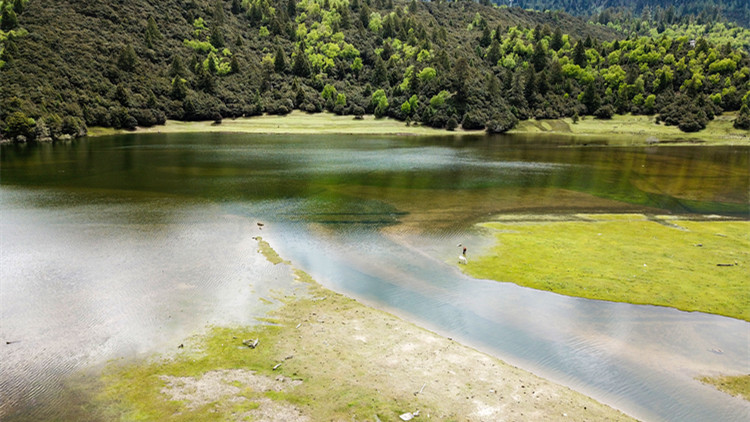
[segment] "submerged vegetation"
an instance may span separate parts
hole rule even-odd
[[[736,127],[747,127],[750,97],[750,57],[734,40],[743,38],[729,23],[704,22],[702,31],[690,32],[695,22],[678,20],[654,34],[648,29],[656,21],[648,15],[635,32],[622,30],[633,21],[610,13],[610,21],[589,23],[561,12],[537,12],[479,4],[469,1],[437,2],[378,0],[173,0],[153,3],[139,0],[113,5],[104,0],[88,2],[29,0],[4,0],[0,60],[0,132],[7,140],[46,140],[83,135],[89,125],[127,129],[163,124],[167,119],[220,121],[224,118],[268,114],[284,115],[294,110],[356,116],[372,114],[448,130],[458,128],[504,132],[526,119],[595,116],[603,120],[622,113],[653,115],[657,121],[688,131],[699,131],[718,113],[738,110]]]
[[[750,223],[743,221],[693,221],[664,217],[649,217],[642,215],[580,215],[570,221],[516,221],[495,222],[483,224],[498,241],[485,256],[473,260],[464,270],[472,276],[510,282],[529,287],[585,298],[673,307],[681,310],[706,312],[750,321],[750,293],[747,288],[747,268],[750,263]]]

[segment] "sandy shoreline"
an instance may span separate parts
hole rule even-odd
[[[269,325],[226,329],[218,328],[188,341],[176,356],[112,368],[105,377],[105,402],[100,404],[112,414],[128,414],[157,419],[198,419],[218,413],[228,420],[269,420],[302,421],[331,420],[399,420],[400,415],[413,414],[415,420],[517,421],[534,420],[634,420],[626,415],[578,392],[507,364],[496,358],[419,327],[393,315],[364,305],[352,299],[324,288],[305,273],[278,258],[269,246],[259,239],[259,250],[272,262],[289,267],[289,276],[297,278],[299,287],[279,299],[283,305],[268,315]],[[257,339],[257,347],[246,347]]]

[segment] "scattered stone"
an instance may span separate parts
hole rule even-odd
[[[409,412],[399,415],[399,418],[404,421],[409,421],[413,419],[414,417],[414,415],[410,412]]]
[[[279,363],[275,365],[275,366],[271,369],[275,371],[276,370],[283,364],[281,363]]]

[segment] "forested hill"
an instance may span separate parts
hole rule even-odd
[[[593,114],[605,119],[615,112],[652,114],[685,130],[700,130],[715,113],[739,109],[750,100],[750,60],[746,52],[701,38],[694,41],[687,36],[622,38],[616,30],[602,25],[592,25],[561,12],[533,12],[515,8],[497,8],[468,1],[434,2],[387,0],[133,0],[0,0],[0,131],[6,139],[47,139],[81,135],[89,125],[129,128],[163,123],[165,119],[202,120],[271,113],[284,114],[294,109],[355,115],[370,113],[438,127],[506,131],[519,119],[548,118]],[[737,123],[750,125],[750,114],[745,105]]]
[[[575,15],[588,16],[601,13],[608,9],[628,10],[633,15],[642,17],[646,19],[663,19],[671,23],[679,19],[692,19],[701,24],[716,22],[723,18],[729,21],[734,22],[746,28],[750,27],[750,2],[746,0],[683,0],[679,1],[669,0],[493,0],[494,3],[501,5],[514,5],[518,7],[539,10],[562,10]]]

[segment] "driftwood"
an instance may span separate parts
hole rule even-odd
[[[275,366],[271,369],[275,371],[276,370],[283,364],[281,363],[279,363],[275,365]]]
[[[415,396],[422,393],[426,385],[426,383],[424,383],[422,387],[421,387],[419,391],[414,393]]]

